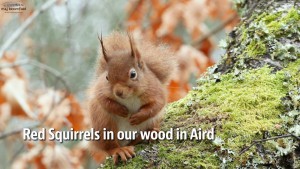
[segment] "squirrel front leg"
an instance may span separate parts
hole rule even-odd
[[[155,101],[152,101],[148,103],[140,108],[139,112],[136,112],[138,113],[132,115],[129,119],[130,124],[133,125],[137,125],[157,115],[165,105],[165,99],[162,97],[158,97],[160,98],[156,98]]]
[[[128,110],[127,108],[116,101],[107,97],[101,97],[100,99],[99,97],[100,106],[101,104],[103,108],[110,113],[112,113],[122,117],[127,117],[128,115]]]

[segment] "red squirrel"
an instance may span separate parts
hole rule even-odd
[[[139,137],[134,141],[119,140],[115,138],[118,131],[158,131],[167,100],[167,93],[166,86],[175,70],[177,65],[174,55],[169,49],[164,46],[156,46],[149,42],[142,39],[138,41],[133,39],[131,35],[124,33],[114,32],[106,38],[99,37],[101,48],[100,56],[97,62],[96,76],[90,87],[88,105],[92,127],[97,131],[101,131],[100,140],[96,141],[92,141],[92,151],[96,153],[103,161],[108,156],[113,156],[115,165],[117,163],[120,156],[123,163],[134,156],[134,145],[141,141]],[[114,133],[114,140],[104,140],[102,134],[103,128]]]

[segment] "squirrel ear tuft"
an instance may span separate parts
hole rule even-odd
[[[107,56],[106,49],[105,50],[102,37],[102,33],[101,31],[101,35],[100,38],[98,33],[98,38],[100,42],[102,50],[102,55],[103,53],[104,59],[107,63],[109,60]]]
[[[141,56],[137,48],[136,47],[135,42],[134,44],[134,40],[132,36],[129,32],[127,32],[129,39],[130,44],[131,52],[132,57],[136,58],[136,59],[139,63],[141,59]]]

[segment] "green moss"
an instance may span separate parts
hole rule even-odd
[[[266,23],[267,24],[271,23],[272,22],[277,20],[282,14],[282,12],[275,12],[277,13],[272,13],[270,14],[264,13],[260,15],[261,16],[257,18],[256,21],[257,22],[262,21]]]
[[[290,63],[288,67],[274,73],[271,73],[273,69],[269,67],[264,67],[259,69],[243,71],[237,77],[234,73],[230,73],[220,76],[219,82],[212,80],[206,76],[199,80],[199,86],[192,91],[184,98],[167,106],[167,112],[162,127],[163,131],[179,128],[182,130],[190,132],[192,128],[197,128],[208,129],[215,126],[216,136],[219,143],[207,140],[198,141],[192,140],[163,140],[156,144],[157,148],[157,153],[154,158],[144,157],[138,153],[142,150],[148,151],[154,145],[140,145],[136,147],[138,156],[127,163],[126,168],[147,168],[151,167],[166,168],[218,168],[225,166],[231,168],[246,164],[249,159],[255,159],[258,163],[269,158],[257,155],[257,151],[254,146],[240,156],[239,153],[254,140],[262,139],[265,131],[274,136],[285,133],[286,128],[275,128],[279,124],[283,126],[288,122],[281,117],[284,111],[284,106],[281,100],[291,88],[286,83],[288,73],[292,83],[290,85],[295,86],[297,81],[300,81],[299,71],[300,67],[300,59],[295,62]],[[275,143],[270,142],[265,143],[265,148],[274,151],[276,150]],[[112,166],[111,161],[106,167]],[[153,157],[151,150],[149,156]],[[121,168],[126,166],[120,165]]]
[[[151,159],[139,156],[128,163],[125,168],[147,168],[151,167],[166,168],[233,168],[246,165],[250,163],[259,164],[276,163],[275,158],[279,157],[275,144],[281,140],[275,142],[269,141],[264,144],[264,150],[272,152],[267,157],[260,154],[254,146],[241,155],[239,153],[254,140],[262,139],[266,130],[270,136],[282,135],[292,126],[299,123],[296,119],[300,120],[299,113],[300,105],[299,101],[300,95],[299,87],[300,81],[300,51],[294,43],[290,44],[287,38],[300,37],[300,21],[298,9],[291,8],[287,11],[276,11],[255,15],[250,19],[253,23],[244,22],[235,33],[236,37],[230,44],[227,55],[221,61],[232,71],[221,75],[212,71],[199,80],[199,85],[184,98],[167,106],[167,111],[161,130],[166,131],[177,128],[189,132],[193,128],[208,129],[215,126],[217,141],[204,140],[200,141],[190,140],[163,140],[158,143],[157,158]],[[249,65],[245,60],[250,59],[256,59],[263,62],[265,58],[261,56],[266,56],[281,65],[282,69],[276,72],[273,67],[264,66],[251,70]],[[149,149],[150,145],[138,145],[138,150]],[[298,111],[297,115],[290,115],[288,111]]]
[[[218,130],[217,133],[225,142],[225,147],[230,147],[230,149],[236,153],[240,152],[240,147],[246,143],[250,143],[253,138],[255,138],[256,134],[268,130],[272,130],[275,124],[280,123],[279,114],[281,113],[280,98],[284,96],[286,92],[282,85],[282,81],[283,77],[282,73],[278,73],[275,75],[269,75],[271,69],[265,67],[265,68],[250,71],[244,74],[244,79],[241,81],[237,79],[231,74],[223,76],[220,83],[203,85],[201,96],[205,99],[202,104],[207,105],[213,104],[219,109],[218,111],[214,110],[215,114],[209,114],[215,116],[222,114],[228,115],[229,117],[222,126],[222,129]],[[201,110],[199,114],[201,117]],[[209,112],[206,109],[205,112]],[[232,140],[229,138],[235,138]]]
[[[189,141],[178,142],[174,141],[163,141],[161,144],[160,157],[167,162],[167,167],[184,167],[184,163],[192,167],[208,167],[217,168],[221,166],[221,161],[218,157],[222,156],[224,149],[233,153],[230,155],[226,155],[225,159],[231,159],[234,161],[228,165],[234,167],[248,160],[256,150],[252,149],[240,156],[238,155],[242,148],[249,144],[254,140],[262,138],[263,132],[268,131],[271,133],[282,134],[284,129],[277,129],[273,126],[284,123],[280,116],[284,110],[281,99],[287,93],[288,89],[284,84],[285,74],[286,71],[296,72],[300,66],[300,61],[293,63],[288,67],[274,74],[270,73],[273,69],[266,67],[260,69],[243,72],[238,78],[231,73],[221,76],[221,82],[217,83],[212,82],[208,83],[206,82],[197,88],[197,90],[190,92],[188,96],[181,100],[170,105],[165,123],[164,129],[167,130],[171,127],[180,127],[184,130],[188,130],[192,128],[208,128],[216,125],[216,136],[225,142],[222,145],[223,151],[218,150],[218,146],[208,141],[204,141],[197,143]],[[184,118],[180,118],[184,110]],[[183,126],[181,122],[185,122]],[[199,154],[206,154],[202,156]]]
[[[292,8],[285,14],[281,12],[278,12],[274,14],[271,14],[266,17],[262,19],[267,25],[268,30],[272,33],[273,33],[277,36],[282,36],[284,33],[284,35],[290,31],[286,29],[290,29],[289,25],[297,25],[297,24],[300,20],[300,16],[298,12],[295,8]],[[269,20],[269,18],[273,18],[273,20]]]
[[[227,38],[227,44],[233,44],[228,47],[228,51],[230,51],[222,61],[220,65],[226,65],[226,69],[229,69],[229,73],[236,69],[240,70],[252,68],[256,68],[260,67],[265,64],[254,64],[251,61],[255,60],[256,62],[264,63],[266,58],[269,58],[277,62],[282,66],[286,66],[290,62],[295,60],[300,57],[300,50],[296,43],[292,43],[291,39],[295,38],[300,36],[300,11],[292,7],[286,11],[282,10],[278,11],[274,10],[270,10],[270,11],[252,15],[250,22],[244,21],[239,27],[239,29],[235,30],[234,33],[236,38]],[[220,69],[223,72],[228,72],[228,71]]]
[[[265,44],[261,41],[251,41],[251,43],[247,46],[245,51],[249,57],[254,57],[264,55],[267,51]]]
[[[297,23],[298,20],[299,22],[300,18],[300,15],[298,10],[294,8],[291,8],[288,12],[282,19],[281,21],[287,24],[288,23],[293,22]]]

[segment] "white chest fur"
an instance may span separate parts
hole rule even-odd
[[[125,99],[117,99],[117,101],[126,107],[127,107],[127,110],[128,108],[130,114],[134,113],[138,113],[137,112],[140,108],[142,105],[141,106],[141,101],[139,97],[135,96]]]
[[[138,131],[145,130],[149,125],[148,123],[152,121],[152,119],[148,119],[148,120],[138,125],[134,125],[134,126],[129,123],[129,119],[131,115],[138,112],[142,105],[140,98],[136,97],[130,97],[132,98],[122,99],[117,99],[117,101],[126,107],[129,111],[129,116],[126,118],[124,118],[119,116],[115,117],[118,119],[118,130],[121,131]],[[126,145],[131,141],[121,140],[123,141],[119,141],[120,145],[124,146],[125,145]]]

